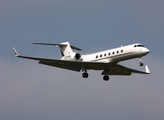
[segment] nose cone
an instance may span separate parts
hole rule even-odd
[[[147,54],[151,51],[150,50],[146,48],[142,48],[141,51],[141,53]]]

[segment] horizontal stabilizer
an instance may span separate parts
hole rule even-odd
[[[50,45],[60,47],[67,46],[67,44],[57,44],[45,43],[34,43],[32,42],[31,44],[44,45]],[[82,50],[82,49],[75,47],[71,45],[70,46],[71,48],[77,50]]]

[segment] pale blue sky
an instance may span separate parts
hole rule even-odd
[[[164,98],[163,94],[164,88],[163,73],[164,63],[163,65],[164,56],[163,52],[164,36],[164,17],[163,13],[164,9],[164,1],[160,0],[139,0],[135,1],[125,0],[124,1],[118,0],[82,0],[33,0],[1,0],[0,3],[0,75],[0,119],[5,120],[9,119],[18,120],[54,119],[63,120],[86,120],[93,119],[97,120],[101,119],[124,120],[145,120],[164,119],[163,110],[164,112]],[[120,77],[112,76],[109,82],[102,81],[101,71],[89,71],[89,79],[83,79],[80,73],[64,70],[47,66],[39,65],[34,61],[16,58],[12,50],[14,45],[20,54],[25,55],[60,59],[60,53],[59,49],[51,46],[38,46],[28,44],[31,42],[38,42],[59,43],[68,41],[73,45],[82,49],[81,54],[90,53],[130,44],[135,43],[141,43],[151,50],[149,54],[143,58],[145,64],[148,64],[152,75],[142,75],[134,74],[130,77]],[[138,59],[122,63],[130,67],[134,67],[144,71],[144,68],[138,67]]]

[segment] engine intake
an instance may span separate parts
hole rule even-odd
[[[82,54],[76,53],[75,52],[70,54],[69,54],[61,58],[63,60],[70,60],[81,61],[82,60],[81,55]]]
[[[77,62],[78,61],[81,59],[81,55],[78,53],[76,53],[74,58]]]

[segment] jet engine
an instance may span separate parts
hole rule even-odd
[[[63,56],[65,57],[60,58],[63,60],[69,60],[82,61],[81,55],[82,54],[76,53],[75,52],[70,54]]]

